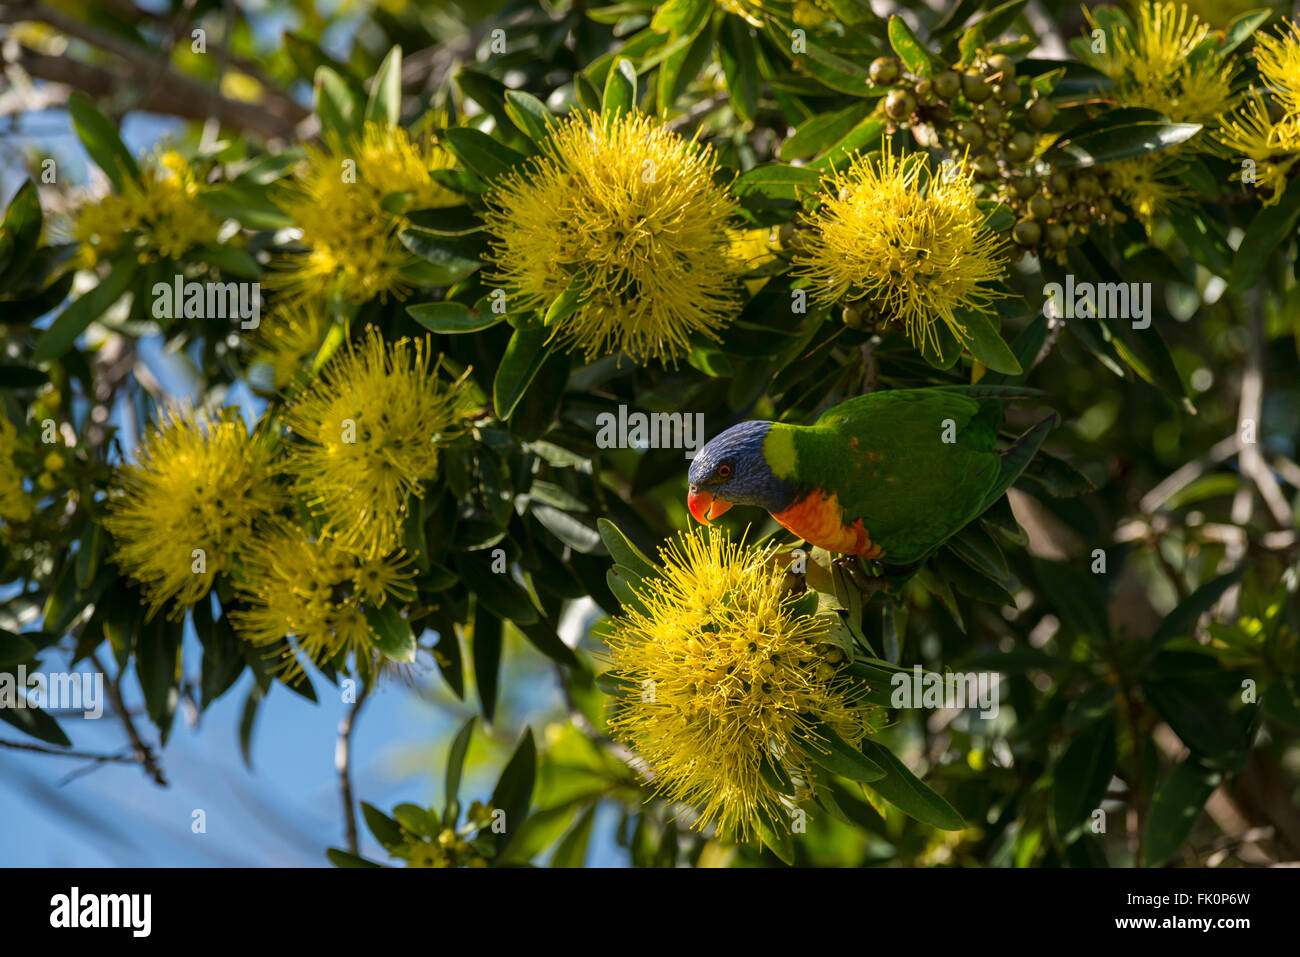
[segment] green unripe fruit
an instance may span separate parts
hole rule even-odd
[[[1034,195],[1037,190],[1037,182],[1033,177],[1021,175],[1017,175],[1011,179],[1010,186],[1012,192],[1018,199],[1026,199]]]
[[[1021,131],[1013,135],[1006,147],[1006,156],[1013,162],[1021,162],[1032,156],[1035,143],[1034,138],[1028,133]]]
[[[1029,201],[1028,208],[1030,213],[1033,218],[1037,220],[1044,221],[1051,217],[1053,209],[1053,205],[1047,197],[1041,194],[1033,196]]]
[[[933,82],[934,91],[943,99],[950,100],[958,95],[962,89],[962,79],[954,70],[944,70],[934,77]]]
[[[976,176],[982,179],[989,180],[997,176],[999,168],[996,159],[992,156],[988,154],[982,154],[973,160],[973,165]]]
[[[852,329],[859,330],[864,329],[867,325],[867,318],[863,309],[853,303],[847,303],[842,308],[842,320],[846,326]]]
[[[909,91],[896,89],[890,92],[886,98],[885,105],[885,110],[888,116],[895,120],[904,120],[908,118],[915,112],[917,104],[916,98]]]
[[[1045,233],[1048,245],[1055,249],[1063,249],[1068,243],[1069,236],[1065,227],[1057,223],[1051,223],[1046,228]]]
[[[873,84],[880,86],[887,86],[897,82],[900,74],[900,65],[898,59],[891,57],[880,57],[872,61],[869,67],[869,75]]]
[[[1055,109],[1047,100],[1036,98],[1027,106],[1026,117],[1027,121],[1031,128],[1040,130],[1048,126],[1054,118]]]
[[[1019,86],[1013,81],[1005,80],[996,87],[997,98],[1004,104],[1009,106],[1018,103],[1021,96],[1021,92]]]
[[[970,147],[972,149],[977,149],[984,143],[984,132],[978,125],[971,121],[965,120],[958,124],[956,136],[959,144]]]
[[[1108,197],[1103,196],[1097,203],[1097,210],[1102,216],[1109,215],[1114,212],[1114,205],[1112,200]]]
[[[1013,229],[1012,238],[1019,245],[1025,247],[1032,247],[1037,245],[1042,237],[1042,229],[1038,222],[1029,218],[1025,218],[1016,223]]]
[[[1049,185],[1051,193],[1058,196],[1064,194],[1069,188],[1069,178],[1064,172],[1054,172],[1049,179]]]
[[[1001,74],[1001,78],[1005,81],[1012,80],[1015,75],[1015,67],[1013,61],[1007,56],[1003,54],[995,54],[986,60],[986,72],[991,75]]]
[[[990,100],[982,106],[982,114],[986,123],[996,126],[1004,121],[1005,117],[1005,109],[995,100]]]
[[[1098,179],[1095,175],[1089,173],[1079,177],[1076,183],[1076,189],[1078,196],[1082,199],[1088,200],[1096,198],[1100,193],[1100,183]]]
[[[930,102],[933,98],[933,81],[928,78],[924,78],[917,82],[914,88],[917,98],[922,102]]]
[[[1085,204],[1081,204],[1074,207],[1071,213],[1071,217],[1075,223],[1082,226],[1090,223],[1094,217],[1089,207]]]
[[[992,87],[986,83],[984,78],[981,74],[973,72],[963,74],[961,82],[962,91],[967,100],[973,103],[981,103],[988,99],[993,93]]]

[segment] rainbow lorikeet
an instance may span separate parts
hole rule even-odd
[[[763,507],[784,527],[810,544],[834,551],[901,566],[921,560],[993,504],[1018,476],[1050,430],[1053,419],[1045,419],[1001,453],[996,449],[1003,400],[1042,395],[1036,390],[1005,386],[955,386],[875,392],[850,399],[829,409],[810,427],[766,421],[747,421],[731,427],[708,442],[689,466],[688,506],[693,516],[706,524],[736,504]]]

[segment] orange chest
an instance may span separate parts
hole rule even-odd
[[[881,558],[885,552],[872,541],[860,517],[847,525],[844,521],[843,510],[834,494],[828,497],[815,490],[784,511],[773,515],[778,523],[811,544],[837,553],[852,554],[871,559]]]

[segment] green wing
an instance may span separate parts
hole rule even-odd
[[[922,558],[976,516],[999,475],[1001,460],[995,449],[1001,403],[939,388],[874,393],[851,399],[829,410],[811,427],[794,429],[796,479],[837,495],[847,523],[861,517],[871,539],[884,547],[887,561],[903,563]]]

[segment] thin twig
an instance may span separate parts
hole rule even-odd
[[[154,755],[152,748],[145,743],[137,730],[123,699],[120,686],[121,676],[120,672],[105,683],[105,689],[111,707],[121,721],[126,731],[137,758],[146,771],[160,787],[169,787],[168,783]],[[98,651],[93,651],[90,657],[97,671],[107,676],[109,673],[100,660]]]
[[[107,754],[70,750],[66,749],[4,739],[0,739],[0,747],[31,752],[65,757],[102,763],[106,762],[127,763],[139,763],[139,759],[135,756],[122,754]]]
[[[359,855],[360,850],[350,770],[351,738],[360,711],[369,693],[369,687],[363,685],[355,701],[339,723],[335,755],[335,766],[338,774],[348,848],[352,854]]]

